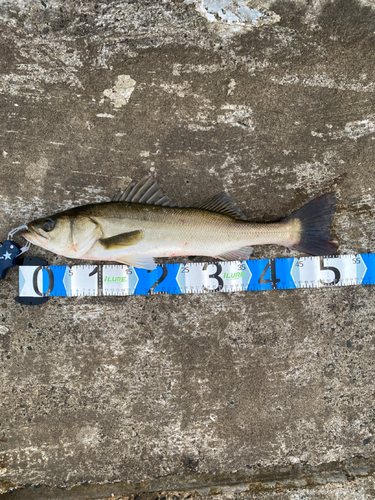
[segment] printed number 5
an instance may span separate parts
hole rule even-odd
[[[328,283],[320,279],[321,284],[325,286],[331,286],[335,285],[340,281],[341,277],[340,271],[336,267],[330,266],[324,266],[324,258],[320,256],[320,270],[329,270],[333,272],[334,274],[334,280]]]

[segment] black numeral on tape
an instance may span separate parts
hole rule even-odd
[[[35,270],[33,274],[33,287],[36,294],[42,297],[49,295],[52,291],[54,286],[54,276],[52,270],[47,266],[40,266],[35,269]],[[49,279],[48,290],[44,293],[41,292],[38,287],[38,278],[39,272],[43,270],[43,269],[47,271]]]
[[[272,259],[270,259],[264,269],[258,281],[259,284],[263,284],[270,283],[272,284],[272,289],[277,289],[277,285],[280,281],[281,280],[276,278],[276,272],[275,261]],[[269,279],[264,279],[264,277],[269,269],[270,269],[271,278]]]
[[[335,285],[340,281],[341,277],[340,271],[336,267],[330,266],[324,266],[324,258],[320,256],[319,262],[320,260],[320,270],[328,270],[333,272],[334,274],[334,280],[330,282],[324,282],[321,278],[320,281],[324,286],[331,286]]]
[[[148,295],[150,295],[154,292],[155,288],[163,282],[166,278],[168,274],[168,270],[166,266],[167,265],[161,264],[157,266],[162,268],[162,274],[160,278],[152,285],[148,292]]]

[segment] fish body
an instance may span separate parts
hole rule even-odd
[[[205,256],[227,260],[245,260],[251,255],[253,245],[274,244],[295,248],[314,254],[334,253],[335,248],[329,237],[329,229],[335,209],[335,199],[333,194],[323,195],[282,221],[274,223],[256,223],[248,222],[229,194],[224,192],[198,207],[169,207],[169,199],[163,195],[155,179],[146,177],[121,197],[117,197],[115,201],[81,206],[31,222],[23,235],[29,241],[62,256],[90,260],[115,261],[153,270],[155,266],[154,258],[165,258],[179,256]],[[307,234],[313,232],[313,239]],[[156,188],[159,195],[155,196]]]

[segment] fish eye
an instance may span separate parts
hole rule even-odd
[[[47,219],[43,221],[42,226],[43,230],[47,232],[50,232],[55,226],[55,221],[54,221],[51,219]]]

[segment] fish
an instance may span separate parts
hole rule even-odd
[[[264,223],[248,221],[232,196],[226,190],[200,204],[184,207],[171,205],[170,199],[163,192],[154,176],[147,175],[136,184],[133,180],[124,192],[120,190],[110,202],[97,203],[80,206],[29,222],[21,235],[28,241],[54,253],[69,258],[93,261],[112,261],[140,268],[151,270],[156,267],[155,258],[166,258],[188,256],[203,256],[228,261],[240,261],[248,259],[252,253],[254,245],[279,245],[312,255],[335,255],[338,246],[331,240],[330,227],[336,210],[336,198],[334,193],[326,193],[314,199],[287,217],[277,222]]]

